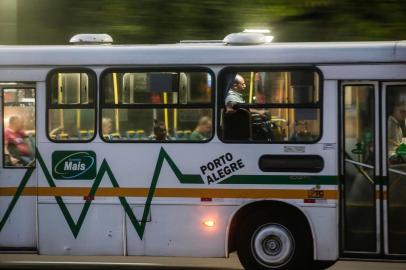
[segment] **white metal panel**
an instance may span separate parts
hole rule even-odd
[[[322,130],[323,134],[321,142],[326,143],[337,143],[338,139],[337,138],[338,133],[337,129],[338,125],[337,126],[338,113],[337,90],[338,88],[337,81],[333,80],[325,80],[323,84],[323,108],[322,106],[323,117]],[[334,151],[335,155],[334,160],[336,160],[337,152],[337,148],[336,146]],[[334,171],[336,175],[336,168]],[[335,163],[333,167],[336,167]],[[317,152],[314,153],[317,154]]]
[[[121,205],[91,205],[77,237],[75,238],[66,221],[58,205],[54,204],[39,204],[39,253],[46,255],[124,255],[123,222],[123,211]],[[83,204],[67,204],[67,207],[71,214],[76,223],[83,207]]]
[[[406,64],[369,64],[367,65],[354,64],[350,65],[320,65],[318,66],[321,70],[325,79],[348,80],[385,80],[404,79],[406,72]]]
[[[339,257],[338,224],[337,207],[303,207],[302,209],[310,219],[309,220],[313,231],[316,254],[315,259],[318,260],[335,260]]]
[[[227,64],[268,63],[280,64],[303,63],[301,64],[325,63],[384,62],[405,61],[405,46],[400,44],[395,48],[396,42],[329,42],[324,43],[272,43],[268,45],[244,46],[226,46],[222,44],[198,44],[148,45],[136,46],[132,45],[118,46],[34,46],[0,46],[0,65],[118,65],[192,64]]]
[[[146,224],[145,233],[141,240],[128,218],[126,218],[127,238],[127,249],[128,255],[172,256],[222,257],[226,257],[225,250],[225,241],[227,225],[229,218],[237,206],[212,206],[198,205],[194,206],[178,205],[153,205],[151,221]],[[206,227],[203,223],[205,219],[212,219],[215,223],[214,227]]]
[[[26,67],[19,67],[21,68],[13,67],[1,67],[0,70],[0,81],[9,82],[34,82],[45,81],[46,75],[49,69],[50,68],[44,68],[30,67],[24,66]]]
[[[51,160],[52,152],[59,150],[94,150],[97,155],[97,166],[99,167],[104,158],[107,161],[120,187],[144,187],[149,188],[157,165],[158,155],[162,147],[178,167],[182,174],[201,174],[201,166],[226,153],[231,152],[235,160],[241,158],[246,166],[233,174],[252,175],[286,175],[286,173],[264,173],[257,167],[260,155],[276,153],[281,154],[285,153],[282,145],[253,145],[212,143],[204,144],[185,144],[180,147],[176,144],[115,144],[103,143],[103,148],[98,144],[82,144],[70,143],[68,148],[67,144],[44,143],[39,146],[41,154],[49,170],[52,164]],[[246,184],[235,184],[231,185],[206,183],[189,185],[181,184],[166,160],[164,159],[157,183],[157,188],[171,187],[194,188],[234,188],[248,188]],[[333,149],[324,147],[324,143],[309,145],[301,145],[304,149],[304,153],[297,154],[316,154],[322,156],[324,160],[324,170],[317,175],[336,175],[336,147],[333,143]],[[91,187],[94,181],[84,180],[54,180],[57,186]],[[38,171],[40,186],[49,186],[41,169]],[[100,187],[113,187],[109,178],[106,174],[101,182]],[[312,188],[308,186],[294,186],[288,185],[278,185],[278,188]],[[251,186],[249,188],[271,188],[275,187],[266,184]],[[310,173],[289,173],[289,175],[315,175]],[[129,202],[139,202],[138,198],[128,197]],[[107,199],[117,201],[114,196]],[[326,186],[322,188],[329,188],[332,186]],[[78,199],[83,203],[83,198]],[[96,196],[96,200],[102,199]],[[207,177],[203,176],[204,182]]]
[[[43,142],[48,142],[48,140],[46,136],[47,129],[46,128],[46,116],[47,118],[46,111],[46,83],[44,82],[38,82],[37,85],[37,90],[36,94],[37,98],[37,129],[36,133],[38,144],[37,142],[37,146],[40,150],[40,143]]]
[[[406,57],[406,41],[404,40],[396,43],[395,54],[395,60],[400,62],[400,61],[404,62]]]
[[[0,233],[0,248],[31,248],[35,249],[37,245],[36,220],[36,197],[29,197],[21,196],[18,201],[6,222]],[[0,196],[0,220],[4,215],[12,199],[11,197],[6,197]]]

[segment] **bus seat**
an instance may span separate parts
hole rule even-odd
[[[88,139],[89,135],[88,131],[86,130],[79,130],[79,138],[80,140],[87,139]]]
[[[249,140],[251,136],[251,125],[250,112],[246,109],[242,109],[240,108],[235,111],[231,111],[223,113],[223,121],[224,125],[223,132],[223,138],[226,140]]]
[[[113,139],[120,139],[121,138],[121,134],[117,132],[111,134]]]
[[[190,138],[190,136],[192,132],[191,130],[184,130],[184,138],[185,140],[189,140]]]
[[[63,133],[61,133],[58,135],[56,135],[57,139],[64,140],[65,140],[69,138],[69,134],[67,133],[61,132]]]
[[[182,130],[177,130],[175,136],[176,134],[176,139],[179,140],[183,140],[184,138],[184,131]]]
[[[129,139],[136,139],[136,131],[134,130],[127,130],[126,133],[126,138]]]
[[[137,130],[136,133],[137,138],[141,140],[144,139],[146,139],[145,132],[143,129],[139,129],[141,130]]]

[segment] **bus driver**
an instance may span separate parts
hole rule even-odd
[[[245,101],[242,94],[246,87],[245,81],[243,77],[239,74],[237,74],[233,82],[232,86],[229,90],[225,99],[225,104],[228,112],[229,111],[233,111],[236,104],[241,103],[245,103]]]

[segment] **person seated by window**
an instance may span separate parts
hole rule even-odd
[[[402,129],[405,123],[406,115],[406,103],[399,101],[395,101],[392,106],[388,107],[391,109],[391,114],[388,118],[388,152],[390,157],[396,154],[396,150],[400,145],[404,136]]]
[[[225,99],[226,110],[229,111],[233,111],[235,110],[237,105],[242,103],[246,103],[246,102],[243,97],[243,93],[246,87],[245,81],[243,77],[239,74],[238,73],[235,77],[231,87],[228,91],[227,95]]]
[[[297,121],[294,128],[294,132],[289,140],[290,141],[312,141],[313,139],[312,133],[307,130],[307,125],[305,121]]]
[[[112,129],[112,120],[110,118],[104,117],[102,119],[102,135],[104,139],[109,141],[113,140]]]
[[[204,116],[200,118],[197,125],[195,129],[191,134],[190,136],[190,140],[200,140],[200,141],[209,139],[211,137],[212,131],[212,123],[211,119],[207,116]]]
[[[267,114],[265,109],[260,109],[250,108],[249,110],[243,109],[249,114],[251,126],[247,128],[251,129],[252,137],[253,140],[273,140],[273,136],[271,131],[270,118]],[[234,80],[230,89],[229,90],[225,99],[226,111],[226,115],[237,111],[239,106],[237,105],[246,103],[243,94],[246,87],[245,81],[242,75],[236,74]],[[255,98],[256,104],[265,103],[265,97],[263,93],[257,92]],[[225,134],[229,134],[229,132],[225,130]]]
[[[11,116],[9,119],[9,125],[4,131],[5,152],[9,155],[9,158],[11,165],[16,165],[20,164],[24,166],[28,166],[34,159],[34,151],[27,142],[26,138],[35,131],[28,132],[24,130],[24,121],[18,116]]]
[[[148,138],[152,140],[163,141],[170,140],[170,138],[167,134],[167,130],[165,125],[163,122],[159,122],[156,120],[154,120],[153,134]]]
[[[235,111],[238,106],[238,104],[242,104],[246,103],[245,99],[243,97],[243,93],[246,88],[246,84],[244,78],[239,74],[238,73],[235,77],[231,87],[229,90],[225,99],[226,111]],[[261,92],[257,91],[255,97],[254,97],[256,105],[257,104],[262,104],[266,103],[265,99],[265,95]],[[250,111],[253,112],[261,114],[265,114],[267,110],[263,109],[255,109],[251,108]]]

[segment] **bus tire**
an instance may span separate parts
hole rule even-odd
[[[271,217],[264,215],[250,215],[241,226],[238,232],[237,239],[237,253],[240,261],[246,270],[254,270],[285,269],[308,269],[312,260],[312,238],[306,230],[302,228],[298,222],[294,223],[292,219],[285,217]]]

